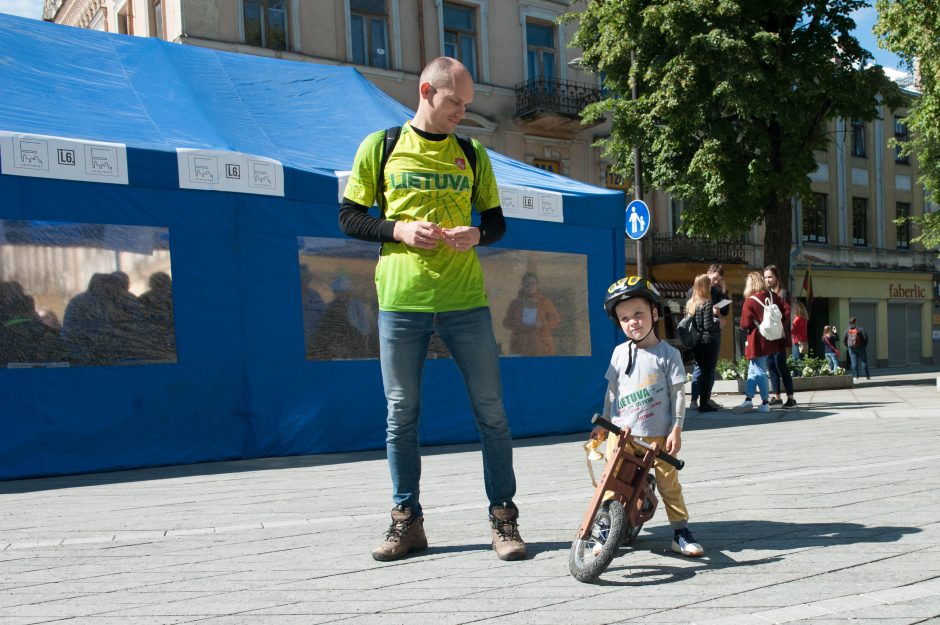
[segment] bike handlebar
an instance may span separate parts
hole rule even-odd
[[[596,414],[591,418],[592,424],[600,426],[606,429],[617,436],[621,436],[623,432],[622,429],[600,415]],[[660,449],[657,449],[657,457],[679,470],[683,469],[685,461],[675,457]],[[645,448],[651,449],[651,446],[640,439],[636,437],[632,437],[635,442]]]

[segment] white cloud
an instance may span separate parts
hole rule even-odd
[[[0,0],[0,13],[10,14],[25,17],[37,19],[41,19],[43,10],[43,0]]]

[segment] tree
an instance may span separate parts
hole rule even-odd
[[[874,30],[879,37],[879,45],[896,53],[911,67],[917,67],[917,87],[922,93],[913,103],[905,121],[912,139],[900,146],[902,155],[916,154],[920,172],[919,183],[925,187],[929,199],[935,202],[940,201],[940,7],[935,0],[878,0],[876,4],[879,16]],[[930,248],[940,247],[940,211],[909,218],[921,227],[921,234],[913,239]]]
[[[587,120],[611,115],[611,135],[601,143],[622,174],[630,170],[632,147],[639,146],[649,180],[686,203],[681,230],[688,234],[715,237],[739,235],[754,223],[765,222],[764,261],[778,266],[785,282],[789,275],[792,211],[790,198],[810,196],[809,174],[817,168],[814,151],[828,148],[828,122],[834,118],[872,120],[878,116],[879,93],[889,105],[900,105],[901,92],[878,66],[863,67],[871,57],[851,34],[855,22],[848,15],[866,2],[855,0],[591,0],[579,13],[569,13],[564,20],[580,22],[572,44],[583,48],[583,64],[601,73],[612,96],[584,110]],[[629,98],[631,81],[638,81],[638,100]]]

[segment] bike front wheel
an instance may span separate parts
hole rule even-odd
[[[608,501],[600,508],[593,519],[589,536],[583,539],[577,538],[572,544],[569,556],[569,568],[573,577],[580,582],[590,582],[596,580],[607,568],[614,557],[620,545],[624,529],[625,515],[623,505],[616,501]]]

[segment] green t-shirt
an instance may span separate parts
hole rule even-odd
[[[385,166],[385,218],[398,221],[430,221],[446,228],[471,225],[471,202],[480,212],[499,206],[499,194],[488,155],[479,142],[472,140],[477,157],[477,189],[473,198],[474,174],[462,149],[452,134],[440,142],[424,139],[405,124],[395,147]],[[440,241],[435,249],[414,248],[399,242],[383,243],[375,275],[380,310],[406,312],[441,312],[471,309],[488,305],[482,271],[476,251],[457,252]],[[348,200],[370,207],[377,200],[376,173],[381,163],[385,131],[379,131],[368,136],[359,147],[344,195]]]

